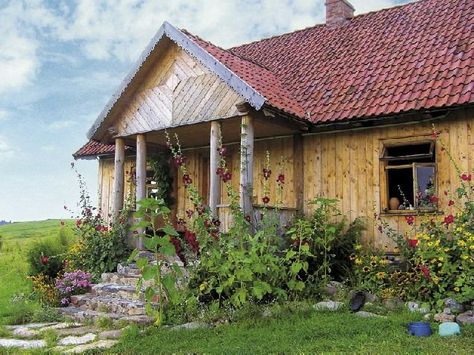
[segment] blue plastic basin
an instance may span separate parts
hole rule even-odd
[[[408,331],[410,335],[416,336],[420,337],[429,336],[432,334],[432,329],[431,331],[430,323],[426,322],[412,322],[408,324]]]

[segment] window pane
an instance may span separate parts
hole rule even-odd
[[[435,194],[436,196],[435,179],[435,168],[431,166],[416,166],[417,184],[417,203],[418,207],[431,208],[436,208],[436,201]]]
[[[399,201],[400,205],[398,209],[412,209],[414,205],[413,176],[413,169],[410,167],[406,168],[398,169],[387,169],[388,179],[388,192],[389,194],[388,199],[397,198]]]

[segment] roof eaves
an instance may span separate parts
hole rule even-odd
[[[173,41],[189,54],[198,60],[206,67],[217,75],[240,95],[252,106],[257,110],[261,108],[267,99],[254,89],[213,56],[198,45],[184,33],[169,23],[165,21],[143,52],[130,72],[122,82],[117,91],[115,92],[89,130],[87,134],[87,139],[92,139],[100,126],[104,121],[116,103],[124,92],[161,39],[166,36]]]

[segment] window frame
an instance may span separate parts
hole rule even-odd
[[[381,168],[381,181],[385,185],[380,188],[380,209],[383,214],[402,215],[424,213],[437,213],[439,208],[438,204],[432,207],[418,207],[419,202],[417,197],[418,185],[417,167],[433,167],[434,171],[434,196],[438,196],[438,166],[436,150],[436,141],[425,136],[420,137],[416,137],[382,140],[379,159]],[[395,169],[406,169],[411,167],[413,176],[413,209],[397,210],[389,210],[389,204],[390,196],[388,171]],[[424,144],[430,144],[430,148],[429,153],[423,154],[417,154],[394,157],[395,156],[386,156],[387,148],[397,146],[404,146]],[[434,156],[434,162],[409,162],[405,164],[389,165],[389,161],[400,161],[417,159]]]

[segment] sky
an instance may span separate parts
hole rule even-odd
[[[73,153],[86,142],[86,132],[162,23],[167,21],[180,28],[184,28],[224,48],[325,22],[324,0],[71,0],[0,0],[0,219],[20,221],[70,217],[63,206],[75,210],[79,196],[78,182],[70,167]],[[411,0],[351,0],[358,14],[407,3]],[[97,196],[97,161],[76,161],[76,166],[85,178],[91,197]]]

